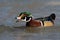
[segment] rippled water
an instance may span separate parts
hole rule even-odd
[[[25,27],[14,27],[16,28],[5,27],[1,26],[3,27],[0,27],[0,40],[60,40],[60,27],[55,26],[57,27],[53,27],[41,28],[35,28],[27,27],[29,28]]]
[[[0,0],[0,26],[1,24],[0,29],[0,40],[60,40],[60,21],[59,23],[60,19],[60,0]],[[56,15],[55,26],[54,27],[50,27],[44,28],[45,27],[41,28],[39,28],[33,27],[35,28],[28,27],[28,28],[21,26],[24,25],[25,27],[25,22],[21,22],[17,23],[15,21],[17,20],[13,19],[21,12],[23,11],[30,11],[34,17],[34,18],[47,16],[51,14],[53,11]],[[5,25],[5,26],[4,27],[4,25]],[[18,28],[18,26],[19,26],[19,27]]]

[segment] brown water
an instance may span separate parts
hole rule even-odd
[[[0,0],[0,26],[1,24],[0,29],[0,40],[60,40],[60,21],[59,23],[60,19],[60,0]],[[51,14],[53,11],[56,15],[55,26],[54,27],[50,27],[44,28],[45,27],[41,28],[37,28],[35,27],[36,28],[27,27],[29,28],[23,27],[20,26],[25,26],[25,22],[21,22],[17,23],[15,21],[17,20],[13,19],[21,12],[24,11],[30,11],[34,17],[35,18],[40,17],[47,16]],[[18,26],[19,26],[19,27],[18,28]]]

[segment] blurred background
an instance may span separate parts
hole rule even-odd
[[[60,0],[0,0],[0,40],[60,40]],[[14,21],[16,21],[15,16],[16,18],[18,14],[24,11],[28,11],[31,12],[34,17],[35,18],[48,16],[52,13],[55,13],[56,15],[55,25],[52,27],[51,27],[43,28],[45,27],[41,28],[31,28],[29,27],[30,28],[26,27],[28,28],[24,27],[25,26],[25,22],[21,22],[21,21],[17,23]],[[20,26],[21,26],[21,27],[20,28]],[[16,27],[16,28],[15,29],[15,27]]]
[[[47,16],[51,14],[51,13],[55,13],[56,15],[55,25],[58,25],[56,26],[60,25],[60,21],[59,23],[60,19],[60,0],[0,0],[0,25],[11,26],[21,26],[26,24],[23,22],[16,23],[15,21],[17,21],[13,18],[17,17],[18,14],[24,11],[27,11],[31,12],[34,17],[35,18]]]

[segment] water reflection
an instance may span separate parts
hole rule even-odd
[[[52,40],[56,39],[54,40],[59,39],[60,39],[60,30],[59,32],[60,28],[60,27],[51,27],[43,28],[45,27],[41,28],[33,27],[34,28],[30,27],[16,27],[12,28],[8,27],[4,27],[0,26],[0,40],[49,40],[54,39]],[[57,36],[57,37],[56,38],[56,36]]]

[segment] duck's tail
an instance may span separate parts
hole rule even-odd
[[[45,17],[36,18],[35,20],[55,20],[56,16],[55,13],[53,13],[49,16]]]
[[[53,20],[55,20],[56,16],[55,13],[52,13],[49,17]]]

